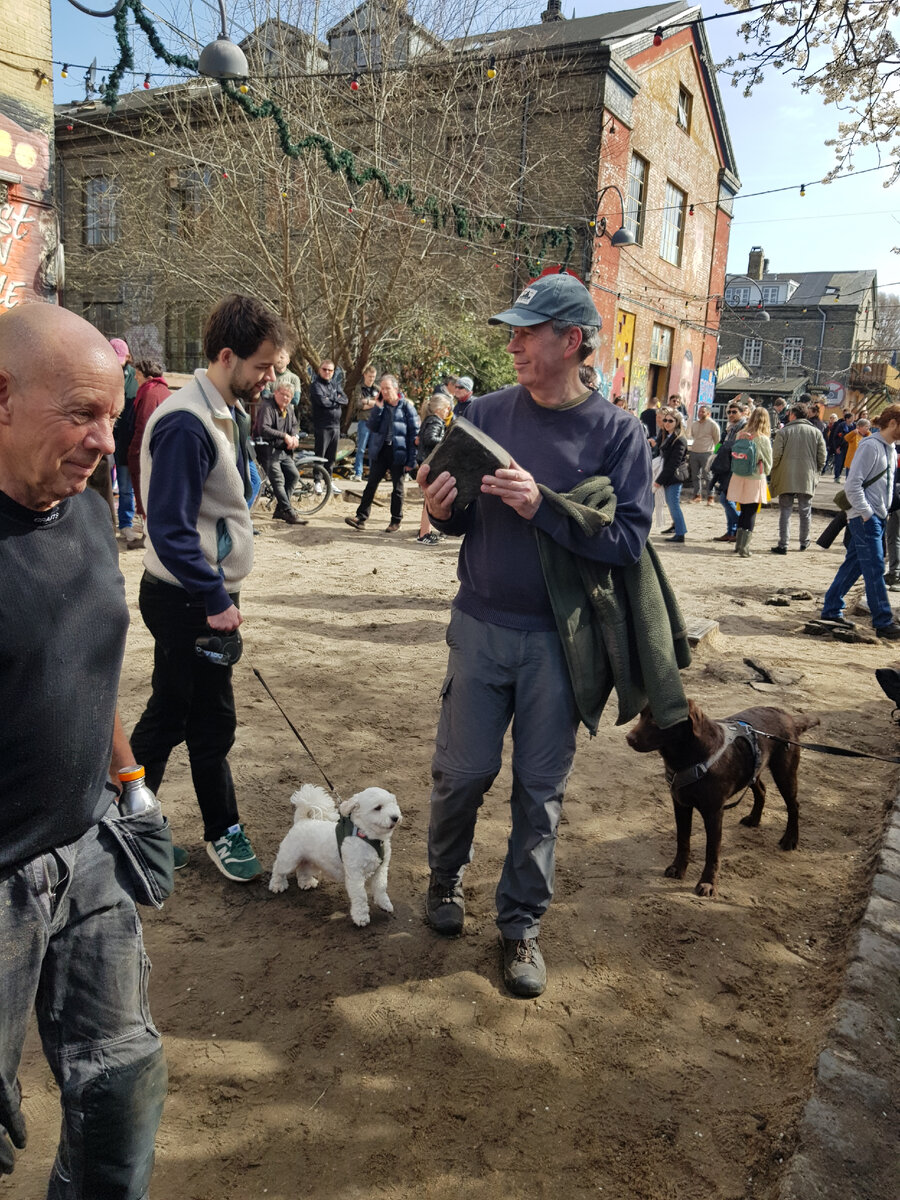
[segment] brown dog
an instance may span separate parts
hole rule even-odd
[[[751,812],[740,821],[751,828],[759,825],[767,793],[759,774],[767,765],[787,807],[787,827],[778,845],[785,850],[796,850],[798,843],[799,810],[797,800],[797,777],[800,747],[786,743],[796,742],[804,731],[821,723],[816,717],[795,716],[774,707],[750,707],[720,722],[706,717],[694,700],[690,700],[688,720],[668,729],[660,729],[645,708],[634,728],[625,736],[629,745],[638,752],[658,751],[666,766],[673,799],[677,834],[676,858],[665,870],[666,877],[683,878],[689,858],[693,808],[699,809],[706,829],[706,861],[695,893],[715,897],[720,855],[723,810],[728,799],[747,786],[752,788],[754,800]],[[748,733],[746,726],[761,733]]]

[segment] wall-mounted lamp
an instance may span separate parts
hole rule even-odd
[[[624,198],[621,191],[617,185],[607,185],[598,194],[596,206],[598,210],[606,193],[611,190],[615,192],[620,202],[621,216],[621,226],[612,236],[607,233],[607,218],[602,216],[598,217],[597,226],[599,230],[599,236],[607,235],[612,245],[618,248],[624,246],[635,244],[635,239],[625,226]]]
[[[726,282],[726,290],[733,285],[735,280],[744,281],[755,286],[759,293],[759,301],[754,315],[760,320],[768,323],[771,319],[770,314],[765,310],[762,289],[758,281],[747,275],[731,276]],[[725,301],[727,307],[733,311],[737,311],[738,306],[733,306]],[[717,309],[720,309],[721,305],[717,300]],[[724,300],[724,296],[720,299]]]

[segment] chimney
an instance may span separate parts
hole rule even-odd
[[[541,15],[541,19],[542,23],[548,23],[566,20],[561,10],[561,4],[562,0],[547,0],[547,9]]]
[[[769,259],[764,257],[763,264],[763,275],[764,277],[769,274]]]
[[[756,246],[751,248],[748,259],[747,275],[752,279],[758,282],[762,279],[766,264],[764,258],[762,247]]]

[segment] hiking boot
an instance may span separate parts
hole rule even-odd
[[[716,542],[731,543],[736,542],[736,534],[726,532],[725,534],[713,538],[712,540]]]
[[[465,914],[465,904],[461,880],[443,882],[432,872],[426,897],[426,917],[428,922],[435,931],[446,936],[457,936],[462,933]]]
[[[504,982],[510,993],[523,998],[534,998],[542,994],[546,986],[546,968],[536,938],[522,939],[510,939],[501,936]]]
[[[243,825],[239,825],[233,832],[227,832],[214,841],[207,843],[207,852],[214,863],[225,876],[233,881],[243,883],[248,882],[260,875],[262,870],[249,840],[245,834]]]
[[[357,530],[361,530],[364,528],[365,522],[357,517],[355,516],[349,516],[344,518],[346,524]]]
[[[177,845],[173,845],[173,865],[175,870],[179,870],[185,867],[189,860],[189,853],[182,847]]]
[[[306,519],[299,516],[293,509],[285,510],[284,519],[288,524],[295,525],[305,525],[308,523]]]
[[[386,532],[390,533],[397,532],[400,528],[400,522],[392,521],[387,528]]]
[[[888,640],[900,640],[900,625],[893,623],[883,627],[879,627],[874,630],[877,637]]]

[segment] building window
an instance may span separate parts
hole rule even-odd
[[[800,366],[802,362],[803,338],[791,337],[784,339],[783,362],[784,366]]]
[[[751,337],[744,337],[742,358],[746,366],[751,367],[757,367],[761,365],[762,347],[763,343],[761,338]]]
[[[686,193],[670,182],[666,182],[665,205],[662,216],[662,228],[660,248],[660,257],[676,266],[681,266],[681,260],[685,213]]]
[[[82,315],[85,320],[96,328],[107,338],[121,336],[123,332],[122,302],[97,302],[85,301],[82,305]]]
[[[763,286],[761,290],[763,303],[777,305],[779,301],[780,290],[778,286]]]
[[[190,238],[195,234],[199,226],[199,220],[204,212],[209,193],[213,185],[213,171],[208,168],[200,169],[186,168],[173,171],[169,178],[168,207],[168,233],[174,237]]]
[[[652,328],[651,341],[650,361],[655,364],[668,365],[671,358],[673,331],[670,327],[654,324]]]
[[[114,244],[118,239],[118,200],[121,190],[115,181],[105,176],[97,176],[86,179],[84,183],[84,245],[89,246],[105,246]]]
[[[170,371],[189,373],[203,363],[203,320],[198,308],[184,304],[171,304],[166,312],[165,325],[165,353],[166,365]]]
[[[629,166],[625,210],[625,228],[632,236],[636,244],[642,244],[644,227],[644,218],[648,172],[648,162],[636,154],[632,154]]]
[[[691,126],[692,95],[684,86],[680,86],[679,92],[676,116],[676,123],[678,127],[689,134]]]
[[[749,305],[751,289],[750,287],[727,287],[725,293],[725,299],[727,304],[734,307],[744,307]]]

